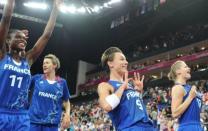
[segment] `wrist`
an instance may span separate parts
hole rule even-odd
[[[136,86],[135,87],[136,91],[140,92],[141,94],[143,90],[143,88]]]
[[[123,90],[124,90],[128,87],[126,86],[128,85],[124,84],[119,87]]]
[[[194,97],[190,95],[189,94],[188,99],[192,101],[194,98]]]

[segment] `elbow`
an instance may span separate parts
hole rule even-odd
[[[172,113],[172,118],[175,118],[173,119],[177,118],[176,114]]]
[[[175,119],[179,117],[179,114],[175,113],[172,113],[172,117]]]
[[[108,105],[106,105],[102,107],[106,112],[110,112],[112,109],[112,107]]]
[[[109,112],[113,109],[112,108],[111,106],[107,104],[103,105],[100,104],[100,107],[107,112]]]

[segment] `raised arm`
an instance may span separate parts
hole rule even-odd
[[[172,89],[172,101],[171,105],[172,115],[173,118],[177,118],[181,116],[183,114],[190,104],[195,97],[196,95],[195,90],[196,92],[196,87],[192,87],[191,92],[190,90],[189,95],[185,100],[184,102],[183,99],[185,92],[182,86],[180,85],[175,85]]]
[[[12,13],[14,8],[15,0],[7,0],[7,2],[4,8],[2,15],[0,26],[0,59],[2,59],[6,51],[5,39],[6,39],[9,29],[10,23],[12,17]]]
[[[26,53],[26,57],[29,61],[30,65],[32,65],[34,61],[38,58],[43,51],[52,34],[52,32],[53,32],[56,21],[56,20],[58,13],[58,7],[61,3],[62,0],[54,0],[54,3],[52,11],[50,15],[49,21],[48,22],[42,35],[41,36],[35,44],[33,48]]]

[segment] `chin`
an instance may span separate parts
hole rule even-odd
[[[47,71],[43,71],[44,74],[47,74]]]
[[[187,75],[186,78],[187,80],[191,79],[191,75]]]

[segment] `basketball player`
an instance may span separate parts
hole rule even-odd
[[[56,76],[56,71],[60,68],[60,64],[59,59],[54,55],[50,54],[45,56],[43,63],[43,70],[44,74],[38,74],[34,76],[32,80],[32,84],[34,89],[32,100],[29,111],[29,113],[31,124],[30,130],[33,131],[58,131],[58,127],[61,119],[62,111],[62,104],[65,109],[65,114],[63,117],[62,123],[61,125],[61,129],[65,129],[69,127],[70,117],[70,112],[69,93],[68,88],[66,80],[60,77]]]
[[[25,53],[25,48],[27,44],[26,39],[27,41],[27,31],[15,30],[11,30],[8,35],[7,35],[11,18],[12,12],[14,5],[14,0],[7,0],[7,3],[5,7],[1,22],[0,29],[0,88],[0,131],[25,131],[29,130],[30,124],[27,108],[28,106],[28,93],[29,85],[31,80],[30,67],[34,61],[38,58],[41,53],[46,45],[53,31],[55,24],[56,19],[58,12],[58,6],[61,0],[55,0],[53,9],[49,20],[43,34],[38,40],[32,49]]]
[[[187,84],[187,79],[188,81],[191,77],[190,73],[190,69],[186,64],[184,61],[176,61],[171,67],[170,71],[168,76],[171,81],[172,79],[175,83],[175,84],[172,89],[172,101],[171,106],[172,112],[172,116],[179,119],[179,126],[178,131],[202,131],[202,129],[200,123],[200,114],[201,102],[201,98],[197,97],[196,94],[196,86],[191,86]]]
[[[125,56],[124,55],[120,49],[116,47],[109,47],[103,54],[101,60],[103,66],[107,66],[110,72],[110,80],[107,82],[100,83],[98,87],[99,101],[100,106],[106,111],[107,111],[116,129],[116,130],[121,131],[119,130],[126,131],[154,131],[153,124],[149,118],[141,97],[141,92],[143,89],[143,83],[144,77],[143,75],[140,81],[140,76],[138,73],[134,73],[134,79],[129,79],[128,77],[128,73],[127,69],[128,63]],[[129,84],[129,80],[133,80],[133,85]]]

